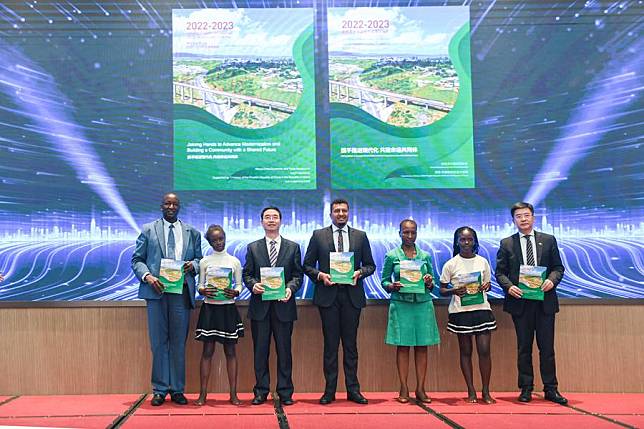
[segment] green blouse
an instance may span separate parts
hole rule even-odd
[[[385,256],[384,264],[381,276],[381,285],[386,290],[392,283],[392,276],[394,281],[399,281],[400,277],[400,261],[414,259],[426,262],[421,266],[421,272],[423,276],[428,273],[432,276],[435,285],[438,280],[434,272],[431,256],[426,252],[415,246],[416,254],[416,258],[408,258],[400,245],[388,252]],[[412,302],[424,302],[432,299],[431,293],[425,288],[425,293],[421,294],[413,293],[402,293],[394,291],[391,294],[391,299],[394,300]]]

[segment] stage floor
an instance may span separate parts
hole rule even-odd
[[[250,405],[251,394],[241,394],[242,406],[234,406],[228,403],[226,394],[209,394],[207,405],[200,407],[193,405],[196,395],[188,394],[190,405],[178,406],[168,401],[160,407],[150,406],[150,395],[140,394],[122,395],[0,396],[0,428],[14,427],[83,428],[180,428],[194,429],[210,427],[232,427],[236,429],[287,428],[317,429],[340,428],[362,429],[469,428],[539,428],[550,427],[559,429],[600,428],[644,428],[644,394],[612,394],[564,393],[570,403],[565,407],[543,400],[538,393],[531,403],[525,404],[517,402],[517,392],[498,392],[494,394],[498,404],[489,405],[465,403],[465,393],[450,392],[432,393],[433,402],[429,404],[410,403],[400,404],[394,399],[397,394],[392,392],[365,392],[369,405],[359,405],[346,401],[342,392],[337,395],[338,401],[324,407],[318,404],[319,394],[303,393],[294,395],[296,403],[287,407],[270,400],[259,406]]]

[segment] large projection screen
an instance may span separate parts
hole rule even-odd
[[[453,231],[462,224],[474,227],[481,241],[480,253],[494,266],[499,240],[515,232],[508,209],[515,201],[528,201],[536,206],[536,228],[557,236],[567,273],[557,292],[563,298],[644,298],[643,148],[644,5],[637,1],[353,1],[273,0],[251,1],[8,1],[0,3],[0,271],[0,301],[136,300],[138,285],[129,264],[140,226],[160,217],[159,203],[164,192],[176,190],[182,201],[180,218],[203,232],[209,224],[222,224],[227,233],[229,252],[244,261],[246,244],[263,236],[259,218],[262,207],[276,204],[283,212],[282,235],[301,244],[303,252],[313,229],[329,224],[329,202],[340,196],[350,201],[350,225],[368,231],[378,270],[365,284],[369,299],[389,298],[380,286],[379,273],[385,253],[399,243],[398,223],[409,216],[419,222],[418,244],[431,253],[437,273],[450,257]],[[311,299],[313,285],[306,280],[297,297]],[[502,290],[494,282],[491,296],[502,297]]]

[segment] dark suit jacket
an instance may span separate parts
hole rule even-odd
[[[319,272],[330,273],[330,252],[335,252],[332,227],[330,226],[314,231],[308,245],[304,260],[304,272],[316,286],[313,299],[314,304],[323,307],[331,306],[335,300],[337,293],[337,286],[325,286],[323,282],[318,280]],[[366,306],[366,301],[363,284],[363,279],[374,273],[375,269],[375,263],[373,259],[369,241],[365,232],[348,227],[349,241],[350,247],[349,251],[354,252],[354,271],[359,269],[361,274],[355,286],[347,286],[350,299],[354,307],[359,308]]]
[[[297,320],[297,311],[294,297],[301,285],[303,277],[300,246],[294,242],[281,237],[281,242],[276,264],[279,267],[284,267],[284,275],[286,286],[291,289],[292,295],[288,302],[275,301],[277,315],[280,321],[285,322]],[[260,267],[271,267],[265,237],[248,244],[245,262],[243,269],[243,282],[251,292],[248,315],[251,320],[263,320],[267,315],[272,301],[263,301],[260,294],[253,294],[252,289],[255,283],[261,282]]]
[[[515,298],[508,294],[508,289],[513,285],[518,286],[519,276],[519,268],[523,261],[519,232],[502,240],[498,251],[495,274],[497,281],[505,291],[504,311],[514,315],[520,315],[523,311],[525,300]],[[535,236],[537,260],[537,265],[547,267],[547,278],[552,281],[555,287],[544,294],[543,311],[548,314],[553,314],[559,311],[558,299],[556,292],[556,287],[563,277],[564,269],[555,237],[538,231],[534,231]]]
[[[151,223],[145,224],[136,242],[136,246],[131,261],[131,266],[136,276],[140,281],[138,297],[144,299],[160,299],[162,295],[156,292],[154,288],[142,280],[143,275],[148,272],[157,277],[159,276],[161,259],[165,257],[165,242],[163,220],[159,219]],[[201,241],[199,232],[189,225],[181,221],[183,240],[182,260],[191,261],[195,270],[194,273],[199,273],[199,263],[202,257]],[[195,274],[186,273],[185,278],[189,292],[191,305],[194,309],[195,301]]]

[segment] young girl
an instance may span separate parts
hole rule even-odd
[[[206,239],[213,249],[213,253],[200,260],[199,293],[204,296],[204,300],[197,325],[195,339],[203,342],[203,350],[200,362],[200,394],[196,404],[200,406],[206,403],[208,381],[216,342],[222,343],[226,360],[230,394],[230,402],[235,405],[241,404],[237,396],[237,362],[235,350],[235,346],[239,338],[244,336],[244,328],[234,300],[240,293],[242,288],[242,270],[240,261],[225,251],[226,243],[226,237],[223,228],[218,225],[210,225],[205,235]],[[231,268],[234,287],[218,291],[206,285],[206,279],[209,267]],[[222,300],[212,299],[218,294],[223,294],[226,299]]]
[[[447,329],[458,335],[460,355],[460,365],[468,390],[467,402],[477,403],[476,391],[473,384],[472,353],[472,337],[475,337],[482,383],[482,398],[485,403],[490,404],[497,402],[491,397],[489,390],[489,384],[491,372],[491,358],[490,351],[491,331],[496,330],[496,322],[487,299],[486,292],[490,290],[491,271],[488,261],[477,254],[479,247],[478,239],[475,231],[469,227],[460,227],[454,232],[453,251],[453,257],[444,265],[440,279],[441,286],[440,291],[442,296],[452,295],[451,301],[448,308],[449,318]],[[462,299],[467,293],[467,289],[463,284],[463,276],[471,273],[480,273],[481,285],[479,289],[483,296],[482,302],[469,305],[463,305]],[[451,282],[452,288],[448,287]]]

